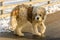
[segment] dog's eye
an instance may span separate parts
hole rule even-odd
[[[40,16],[42,16],[41,14]]]

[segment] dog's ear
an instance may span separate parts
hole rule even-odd
[[[46,12],[45,8],[41,7],[42,11],[41,10],[42,14],[42,18],[44,21],[45,14],[46,16]]]
[[[32,14],[33,8],[34,7],[30,5],[27,11],[27,17],[28,21],[32,22],[32,18],[33,12]]]

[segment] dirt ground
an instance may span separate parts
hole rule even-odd
[[[19,36],[13,34],[12,32],[10,32],[8,33],[8,32],[5,32],[5,33],[0,33],[0,40],[60,40],[60,12],[57,12],[53,14],[49,14],[49,15],[47,15],[47,18],[45,22],[45,25],[46,25],[47,29],[46,29],[46,32],[45,35],[47,36],[45,38],[34,38],[31,33],[27,32],[24,33],[26,35],[24,37],[19,37]],[[30,28],[29,27],[27,28],[28,31],[31,31],[29,30]],[[28,25],[29,26],[29,25]]]

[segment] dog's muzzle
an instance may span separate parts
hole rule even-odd
[[[37,20],[39,20],[39,17],[37,17]]]
[[[37,21],[39,21],[41,17],[40,16],[36,16],[35,19]]]

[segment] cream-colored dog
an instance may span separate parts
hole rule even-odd
[[[46,27],[44,23],[44,22],[46,18],[46,11],[43,7],[37,6],[39,7],[34,7],[33,9],[32,22],[33,27],[35,35],[42,36],[44,36],[45,30],[46,32]]]
[[[25,25],[26,25],[28,21],[32,24],[33,28],[32,26],[34,32],[33,33],[33,34],[41,36],[42,35],[45,33],[46,28],[44,24],[45,16],[46,16],[46,12],[44,8],[40,7],[34,7],[30,5],[31,6],[24,5],[26,4],[22,4],[18,6],[13,9],[11,13],[11,27],[10,28],[13,32],[14,30],[14,33],[20,36],[24,36],[24,34],[22,32],[23,27],[25,27]]]

